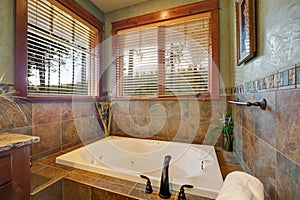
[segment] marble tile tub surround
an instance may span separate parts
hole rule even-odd
[[[12,112],[14,117],[13,123],[8,126],[4,122],[9,120],[0,115],[3,119],[0,122],[0,129],[2,133],[6,131],[40,137],[40,142],[32,145],[32,156],[33,160],[52,154],[81,143],[89,142],[102,136],[99,130],[99,125],[92,125],[97,122],[94,114],[94,106],[93,102],[83,101],[78,101],[74,102],[70,101],[40,101],[36,102],[27,101],[27,102],[18,104],[24,112],[27,118],[26,122],[16,113]]]
[[[157,139],[161,140],[201,144],[203,143],[220,145],[219,132],[212,132],[216,127],[220,125],[219,120],[222,116],[222,112],[226,111],[227,105],[227,96],[223,96],[216,100],[173,100],[132,100],[128,101],[116,100],[113,101],[113,112],[112,135]]]
[[[36,158],[42,157],[62,150],[80,143],[84,143],[101,137],[101,133],[103,133],[99,130],[100,126],[95,123],[98,123],[95,117],[94,103],[90,101],[80,101],[76,102],[68,101],[64,102],[60,101],[61,102],[52,102],[36,103],[32,104],[32,134],[35,135],[40,136],[41,140],[41,143],[37,145],[34,145],[32,151]]]
[[[114,101],[113,114],[114,121],[112,125],[112,135],[144,137],[163,140],[172,140],[184,142],[203,143],[203,142],[220,145],[220,139],[219,134],[211,135],[207,134],[215,127],[219,125],[218,119],[226,107],[226,97],[223,97],[218,100],[212,101],[193,100],[189,101],[130,101],[128,105],[123,101]],[[97,138],[102,137],[102,133],[94,115],[94,106],[93,102],[77,101],[79,102],[65,101],[40,101],[38,102],[27,102],[24,106],[28,120],[25,124],[20,117],[15,118],[14,122],[9,128],[1,127],[1,131],[7,131],[40,137],[40,142],[32,145],[32,157],[34,160],[51,154],[86,141],[90,141]],[[125,112],[127,108],[124,110],[127,105],[130,113]]]
[[[300,137],[299,133],[300,115],[299,111],[300,107],[300,90],[295,83],[289,87],[282,86],[274,90],[266,89],[255,92],[242,92],[236,93],[234,99],[238,99],[241,101],[250,102],[265,98],[267,101],[267,109],[264,111],[256,107],[236,106],[233,107],[233,116],[235,120],[235,125],[234,132],[236,140],[236,148],[235,152],[244,169],[262,181],[265,188],[266,199],[278,200],[285,199],[299,199],[300,193]]]

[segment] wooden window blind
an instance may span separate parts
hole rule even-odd
[[[211,17],[209,12],[200,14],[148,25],[118,31],[117,36],[117,43],[116,92],[117,97],[148,97],[155,96],[159,97],[166,96],[191,95],[209,93],[210,73],[210,69],[212,64],[211,41],[211,34],[212,28],[210,23]]]
[[[87,24],[74,14],[71,14],[46,0],[28,0],[28,30],[27,35],[28,77],[28,94],[42,94],[95,96],[98,95],[99,69],[100,64],[98,58],[100,57],[97,52],[98,36],[98,30]]]
[[[119,50],[119,64],[118,72],[119,70],[117,81],[118,79],[118,84],[117,89],[120,96],[143,96],[156,95],[158,92],[157,86],[158,82],[158,39],[158,28],[157,27],[153,28],[135,30],[124,34],[120,34],[118,38]]]

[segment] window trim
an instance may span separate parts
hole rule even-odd
[[[39,94],[29,95],[27,91],[27,63],[28,59],[27,52],[27,38],[28,14],[27,10],[28,10],[27,0],[15,0],[15,67],[14,74],[15,90],[17,91],[17,95],[21,97],[25,97],[29,99],[38,100],[70,100],[75,99],[82,100],[94,98],[91,96],[62,95],[46,94]],[[83,23],[92,25],[94,27],[98,30],[98,39],[97,43],[100,44],[102,41],[102,31],[103,23],[91,14],[80,5],[74,1],[66,0],[48,0],[53,4],[54,4],[70,14],[76,15],[80,18]],[[100,78],[99,83],[99,95],[103,94],[102,93],[102,78]],[[102,58],[102,51],[103,50],[99,49],[99,54]],[[100,61],[100,63],[100,76],[102,68]]]
[[[159,22],[187,16],[207,12],[211,12],[211,24],[213,31],[211,34],[211,40],[212,44],[211,48],[213,65],[209,70],[210,76],[209,91],[209,95],[202,95],[197,98],[190,98],[189,96],[169,97],[162,98],[160,97],[132,97],[129,99],[144,100],[159,100],[188,99],[219,99],[219,34],[219,17],[218,6],[219,8],[218,0],[205,0],[203,1],[194,3],[169,9],[139,16],[115,22],[112,23],[112,34],[113,38],[112,45],[112,53],[114,58],[116,58],[117,54],[117,33],[122,30],[145,25]],[[115,74],[116,70],[117,64],[115,59],[113,59],[113,71]],[[119,100],[125,100],[129,98],[123,97],[113,97]],[[116,84],[116,76],[112,77],[113,84]]]

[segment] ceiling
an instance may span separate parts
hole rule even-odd
[[[97,7],[105,13],[110,11],[119,9],[125,7],[133,5],[139,3],[147,1],[148,0],[91,0]]]

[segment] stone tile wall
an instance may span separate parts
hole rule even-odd
[[[202,101],[195,100],[175,101],[113,101],[113,112],[112,135],[125,136],[156,139],[190,143],[197,143],[216,144],[220,146],[220,129],[215,128],[220,125],[218,120],[226,109],[226,98],[223,97],[218,100],[212,101]],[[13,111],[14,121],[9,123],[7,119],[1,121],[1,132],[8,131],[37,136],[41,139],[39,143],[32,145],[32,155],[34,159],[46,156],[72,146],[82,143],[86,143],[96,138],[103,137],[103,133],[95,116],[94,102],[49,101],[29,102],[19,104],[26,116],[27,120],[25,123],[18,112]]]
[[[241,162],[243,167],[250,173],[261,180],[265,187],[266,199],[278,200],[283,199],[296,199],[300,197],[300,137],[299,133],[300,115],[299,111],[300,107],[300,89],[295,88],[295,84],[293,89],[288,89],[264,90],[254,93],[237,93],[234,98],[240,101],[251,102],[257,101],[264,97],[267,101],[267,109],[264,111],[257,107],[233,106],[234,110],[235,127],[234,129],[236,141],[236,154]]]
[[[213,101],[191,100],[161,100],[145,101],[147,100],[137,101],[133,100],[129,101],[113,101],[113,112],[112,135],[157,139],[171,141],[191,143],[200,143],[213,144],[217,143],[220,135],[220,129],[216,129],[219,125],[219,119],[221,118],[222,112],[226,111],[226,98],[223,97],[218,100]]]
[[[35,159],[49,155],[80,143],[86,143],[103,136],[102,132],[94,112],[94,106],[93,102],[84,101],[80,102],[64,101],[33,102],[25,102],[18,104],[25,114],[27,119],[24,121],[19,112],[9,106],[9,102],[2,102],[8,109],[12,116],[13,121],[10,121],[6,115],[0,115],[3,120],[1,120],[0,127],[1,132],[8,131],[36,136],[40,136],[40,142],[32,145],[32,153],[33,159]]]

